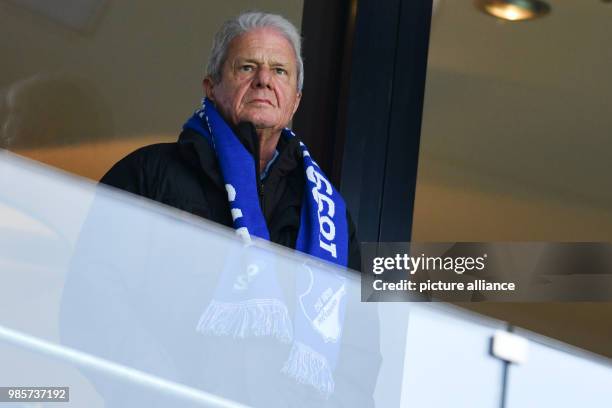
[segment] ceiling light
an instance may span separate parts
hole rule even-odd
[[[485,13],[504,20],[511,21],[519,21],[528,20],[544,16],[550,12],[550,6],[541,0],[477,0],[475,3],[479,9]]]

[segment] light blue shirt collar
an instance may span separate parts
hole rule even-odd
[[[260,177],[260,181],[262,181],[266,179],[272,166],[277,159],[279,155],[279,154],[278,150],[275,150],[274,154],[270,161],[267,164],[263,171],[261,172]]]

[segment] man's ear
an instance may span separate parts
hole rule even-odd
[[[205,77],[202,83],[204,92],[207,98],[214,102],[215,102],[214,91],[214,82],[210,76],[206,76],[208,77]]]
[[[301,100],[302,94],[302,92],[299,92],[296,96],[296,98],[293,109],[292,116],[294,115],[298,108]]]

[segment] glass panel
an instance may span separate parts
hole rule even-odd
[[[609,407],[612,403],[612,364],[599,362],[575,355],[535,342],[530,342],[527,362],[519,365],[509,365],[506,399],[506,407],[510,408],[532,406],[552,406],[560,408],[581,406],[598,407]]]
[[[414,306],[408,321],[408,334],[404,365],[405,369],[402,384],[401,406],[416,407],[424,406],[443,407],[451,406],[488,407],[497,407],[501,398],[503,382],[503,362],[490,356],[490,342],[494,332],[505,327],[501,322],[493,322],[483,319],[476,319],[457,312],[453,313],[446,309],[437,310],[431,306],[423,308]],[[468,390],[479,390],[472,393]]]
[[[32,163],[6,152],[0,153],[0,367],[0,386],[47,386],[70,387],[71,406],[234,406],[238,403],[253,406],[358,406],[498,406],[501,397],[503,362],[489,355],[489,344],[493,331],[504,327],[505,323],[475,316],[441,304],[361,303],[359,275],[259,239],[247,246],[234,231],[170,207]]]
[[[41,365],[40,373],[29,380],[59,386],[73,386],[73,395],[80,393],[80,384],[87,383],[86,390],[95,389],[108,406],[168,406],[171,400],[183,404],[202,402],[208,394],[254,406],[321,405],[374,406],[373,396],[381,363],[377,305],[361,303],[359,276],[261,240],[246,246],[233,231],[189,214],[101,185],[97,185],[26,162],[6,152],[0,155],[0,280],[0,352],[14,361],[15,375],[3,368],[2,377],[8,385],[26,377],[28,368]],[[42,370],[48,363],[30,354],[49,355],[69,368]],[[255,297],[243,298],[238,295],[258,274]],[[158,390],[149,394],[141,390],[150,386]],[[23,348],[20,354],[11,354],[16,346]],[[161,400],[160,393],[169,395],[170,400]]]

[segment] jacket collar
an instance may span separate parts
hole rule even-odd
[[[177,142],[182,158],[191,165],[201,169],[220,189],[224,189],[224,183],[216,155],[214,151],[207,141],[198,133],[190,129],[187,129],[182,131]],[[279,156],[270,170],[267,180],[275,180],[288,174],[301,164],[301,157],[299,147],[299,140],[297,136],[289,139],[280,138],[277,147],[279,152]],[[256,134],[249,123],[250,131],[242,124],[235,131],[239,139],[245,147],[253,156],[256,164],[258,162],[258,142]]]

